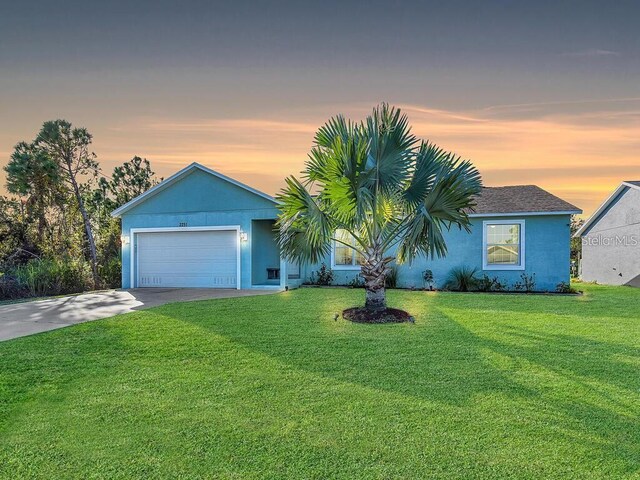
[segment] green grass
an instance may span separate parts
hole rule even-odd
[[[363,325],[333,320],[333,313],[362,301],[363,290],[305,289],[276,295],[174,304],[12,341],[0,343],[0,477],[9,478],[365,478],[640,478],[640,289],[585,285],[586,295],[578,297],[438,293],[390,291],[390,305],[406,309],[416,316],[416,325]]]

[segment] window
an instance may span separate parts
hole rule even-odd
[[[524,220],[516,221],[485,221],[483,224],[483,269],[488,270],[524,270]]]
[[[351,245],[355,245],[355,239],[346,231],[341,229],[336,231],[336,239],[341,241],[333,241],[332,258],[332,268],[339,269],[359,269],[363,258],[360,253],[345,244]]]

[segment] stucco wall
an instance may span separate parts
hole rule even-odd
[[[592,225],[582,237],[582,279],[586,281],[593,281],[603,284],[640,286],[640,190],[627,187],[600,216]]]
[[[228,182],[201,171],[197,170],[122,215],[122,234],[131,240],[122,247],[122,288],[131,288],[130,256],[133,245],[130,232],[130,228],[178,227],[183,223],[190,227],[201,226],[232,226],[239,225],[248,235],[248,240],[240,243],[241,253],[241,288],[251,288],[252,219],[276,219],[278,212],[275,204]]]
[[[265,260],[274,263],[276,251],[273,244],[265,245],[265,249],[252,247],[253,242],[264,243],[266,239],[264,228],[253,228],[261,224],[252,220],[276,219],[279,211],[274,203],[230,183],[199,170],[194,172],[125,213],[122,217],[122,234],[131,240],[122,247],[122,284],[124,288],[131,288],[131,252],[133,247],[132,228],[219,226],[240,226],[241,230],[247,233],[248,240],[240,243],[241,253],[241,288],[251,288],[253,275],[264,269],[260,264]],[[511,217],[496,217],[489,220],[525,220],[525,270],[504,271],[494,270],[485,272],[491,277],[497,277],[504,283],[510,285],[519,280],[522,273],[529,275],[536,273],[536,289],[554,291],[559,282],[569,282],[569,215],[551,215],[547,216]],[[463,266],[477,267],[482,275],[483,223],[484,218],[473,218],[471,234],[455,229],[446,234],[449,251],[445,258],[430,260],[418,257],[411,265],[399,265],[399,285],[405,287],[423,287],[422,272],[428,268],[433,271],[436,285],[442,288],[453,266]],[[294,286],[307,278],[321,266],[317,265],[300,265],[301,280],[285,280],[289,286]],[[357,275],[357,271],[339,271],[335,270],[335,283],[345,284]],[[328,256],[324,261],[329,267],[332,261]],[[252,273],[252,262],[256,266]],[[284,279],[287,273],[281,272]]]
[[[484,272],[491,278],[498,277],[502,282],[512,286],[514,282],[519,281],[522,273],[529,275],[535,274],[536,290],[545,291],[554,291],[560,282],[570,282],[570,215],[550,215],[544,216],[473,218],[472,222],[471,233],[454,229],[445,234],[449,254],[444,258],[430,260],[423,257],[418,258],[411,264],[398,266],[398,278],[399,286],[407,288],[423,288],[422,273],[427,269],[432,270],[437,288],[443,287],[452,268],[459,266],[477,267],[480,277]],[[483,247],[483,221],[512,220],[525,220],[525,270],[491,270],[483,271],[482,251]],[[357,270],[346,271],[334,269],[334,284],[346,284],[358,274]],[[306,265],[302,272],[305,279],[320,268],[320,264]],[[332,264],[328,255],[324,261],[329,268]]]
[[[256,285],[273,284],[277,285],[281,282],[278,280],[268,280],[267,268],[280,268],[280,255],[278,247],[274,240],[273,225],[273,221],[256,220],[252,222],[251,238],[252,250],[252,284]]]

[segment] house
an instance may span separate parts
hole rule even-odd
[[[510,290],[516,282],[522,282],[522,274],[535,278],[535,291],[555,291],[560,283],[570,283],[570,225],[571,215],[580,214],[580,209],[534,185],[519,185],[520,186],[485,187],[477,198],[475,211],[469,214],[471,222],[471,233],[454,228],[445,233],[448,252],[446,257],[433,259],[419,258],[411,264],[405,264],[397,267],[398,286],[423,288],[423,272],[428,269],[432,271],[436,288],[443,288],[453,267],[465,266],[477,269],[479,275],[497,279]],[[333,270],[335,284],[349,284],[358,274],[358,256],[337,245],[332,250],[332,254],[323,262]],[[319,264],[302,266],[302,275],[305,279],[320,268]]]
[[[625,181],[615,190],[574,235],[582,239],[581,277],[584,281],[591,281],[603,284],[618,285],[627,285],[640,287],[640,181]]]
[[[324,263],[333,270],[335,283],[346,284],[358,275],[358,260],[354,251],[340,244],[334,245],[330,255],[320,264],[296,265],[281,258],[273,233],[274,224],[279,212],[277,201],[270,196],[195,162],[111,213],[122,220],[122,288],[149,287],[271,288],[297,287]],[[520,280],[522,274],[535,277],[536,289],[553,291],[559,283],[569,281],[570,255],[570,215],[581,213],[579,209],[536,186],[485,187],[478,197],[476,210],[471,215],[471,233],[453,228],[446,236],[449,252],[446,258],[432,260],[420,257],[410,265],[398,266],[398,286],[423,287],[422,274],[427,269],[433,270],[436,286],[442,286],[453,266],[469,266],[510,285]]]

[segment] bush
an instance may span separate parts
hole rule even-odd
[[[535,277],[535,273],[529,276],[524,273],[522,273],[520,277],[522,281],[518,281],[514,283],[514,291],[523,291],[529,293],[535,291],[536,282]]]
[[[453,291],[467,292],[476,289],[478,284],[478,278],[476,277],[477,269],[463,266],[453,268],[450,273],[446,284],[446,288]]]
[[[390,267],[389,272],[385,277],[385,288],[387,288],[392,289],[397,288],[398,278],[398,269],[395,267]]]
[[[321,285],[326,286],[331,284],[333,280],[333,271],[326,266],[326,264],[322,263],[321,268],[316,272],[312,272],[309,281],[310,284],[315,285]]]
[[[9,300],[23,298],[29,296],[28,290],[23,286],[19,283],[15,276],[10,274],[0,273],[0,300]]]
[[[357,275],[353,277],[353,279],[348,282],[347,285],[353,288],[363,288],[365,283],[364,281],[358,273]]]
[[[484,292],[501,292],[506,290],[506,285],[500,282],[500,280],[496,277],[491,278],[484,273],[483,277],[478,280],[477,287],[478,290]]]
[[[119,288],[121,285],[121,259],[118,255],[117,257],[112,257],[106,260],[104,264],[99,266],[99,276],[104,286],[110,288]]]
[[[571,283],[564,282],[560,282],[556,287],[556,292],[561,293],[570,294],[568,293],[575,294],[579,292],[569,284]]]
[[[428,269],[423,272],[423,280],[425,287],[429,288],[432,291],[435,280],[434,282],[434,277],[433,272],[429,269]]]
[[[71,260],[33,259],[24,265],[16,267],[12,273],[19,285],[26,290],[28,296],[44,296],[77,293],[92,289],[91,270],[89,264],[83,261]]]

